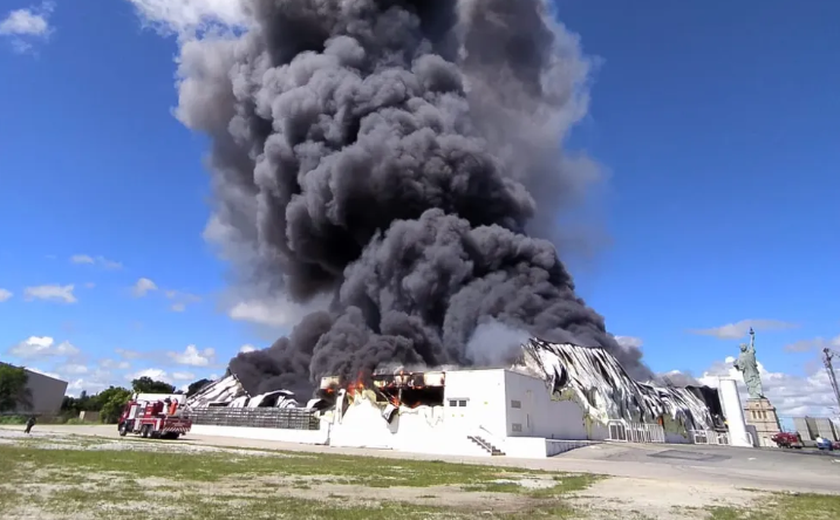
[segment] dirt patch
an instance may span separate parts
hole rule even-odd
[[[620,478],[611,478],[594,483],[590,488],[571,499],[572,503],[581,509],[588,512],[590,518],[601,520],[611,520],[618,517],[627,518],[622,515],[616,515],[618,511],[634,513],[637,518],[652,518],[664,520],[692,520],[706,517],[707,508],[718,506],[742,507],[761,499],[763,493],[726,486],[717,486],[708,484],[698,485],[677,481],[666,481]]]
[[[267,498],[278,496],[349,505],[365,505],[387,501],[419,505],[430,505],[475,510],[477,515],[480,511],[514,512],[535,504],[535,500],[529,496],[509,493],[465,491],[462,486],[449,486],[405,487],[401,486],[379,487],[353,483],[344,478],[326,475],[256,477],[244,483],[240,480],[225,480],[213,483],[191,483],[189,492],[209,498],[217,496],[220,489],[245,499]],[[177,486],[176,482],[157,478],[146,478],[135,481],[144,489],[153,494],[158,490],[164,491]],[[557,483],[549,479],[546,484],[536,484],[537,479],[526,479],[518,484],[524,489],[545,489]]]
[[[470,509],[493,511],[515,511],[520,510],[533,501],[529,497],[508,493],[484,492],[465,492],[461,486],[394,487],[372,487],[361,484],[330,482],[336,478],[314,477],[304,477],[259,479],[253,483],[263,489],[263,495],[268,488],[275,493],[296,498],[326,501],[332,500],[361,505],[372,502],[391,501],[421,505],[430,505]]]

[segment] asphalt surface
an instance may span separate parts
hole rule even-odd
[[[605,443],[577,449],[554,457],[543,459],[518,459],[506,457],[460,457],[417,454],[371,449],[341,448],[191,434],[178,441],[151,441],[156,442],[172,442],[232,447],[241,447],[382,457],[388,458],[437,460],[558,471],[596,473],[629,478],[688,482],[700,484],[706,483],[772,491],[814,492],[840,494],[840,452],[817,454],[796,450],[744,448],[717,446]],[[118,438],[116,426],[66,426],[38,425],[34,428],[42,433],[74,434]]]

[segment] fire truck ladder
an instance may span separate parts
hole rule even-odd
[[[838,414],[840,414],[840,388],[838,384],[835,372],[832,364],[832,360],[835,356],[840,357],[840,353],[839,353],[827,347],[823,349],[824,357],[824,364],[836,399],[838,404]]]

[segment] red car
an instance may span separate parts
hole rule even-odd
[[[772,436],[771,440],[776,443],[778,447],[783,448],[792,448],[801,449],[803,446],[799,437],[797,433],[784,432],[780,432]]]

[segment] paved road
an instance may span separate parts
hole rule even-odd
[[[384,450],[344,448],[190,434],[180,442],[230,447],[249,447],[267,449],[358,455],[391,458],[437,460],[558,471],[600,473],[614,476],[668,481],[679,480],[683,482],[710,483],[735,487],[780,491],[818,492],[840,494],[840,455],[814,456],[799,452],[784,450],[685,445],[640,445],[609,443],[582,448],[547,459],[519,459],[504,457],[464,457],[414,454]],[[118,438],[115,426],[37,425],[37,431]]]

